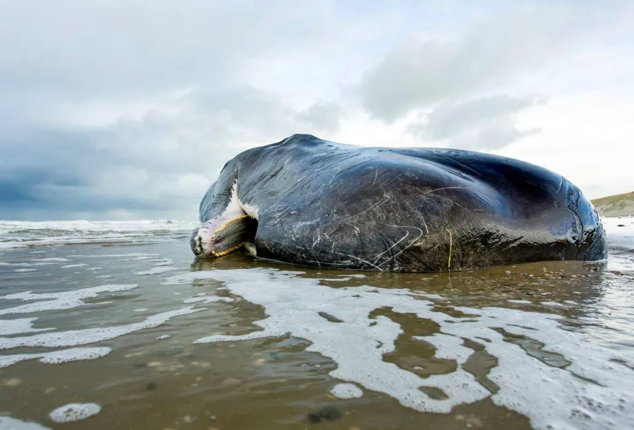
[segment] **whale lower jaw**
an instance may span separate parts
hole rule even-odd
[[[219,217],[206,221],[192,233],[190,243],[192,250],[197,257],[221,257],[240,249],[245,243],[254,241],[258,223],[258,208],[248,204],[243,204],[237,196],[237,183],[233,184],[230,202]]]
[[[247,242],[253,242],[257,228],[257,221],[246,214],[232,219],[222,224],[214,233],[211,239],[211,246],[210,255],[214,257],[221,257],[237,250],[243,246]]]
[[[247,242],[253,242],[257,229],[257,221],[245,213],[229,219],[216,219],[206,222],[193,232],[190,243],[192,250],[197,257],[212,257],[216,258],[224,256],[239,249]]]

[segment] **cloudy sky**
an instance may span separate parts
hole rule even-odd
[[[0,219],[120,219],[157,218],[196,219],[199,200],[227,160],[247,148],[275,142],[295,133],[310,133],[329,140],[360,145],[449,147],[490,152],[539,164],[566,176],[592,198],[634,190],[634,2],[630,1],[407,1],[232,1],[188,0],[64,1],[0,0]]]

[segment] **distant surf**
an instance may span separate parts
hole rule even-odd
[[[176,233],[189,233],[197,226],[198,222],[192,222],[165,220],[104,221],[94,221],[78,220],[76,221],[44,221],[40,222],[22,221],[0,221],[0,250],[26,247],[89,243],[130,243],[142,240],[159,240],[163,237],[172,235]]]

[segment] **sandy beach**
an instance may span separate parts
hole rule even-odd
[[[537,263],[450,274],[405,274],[316,270],[253,260],[239,253],[214,261],[193,259],[187,240],[192,224],[166,221],[100,222],[0,223],[0,428],[34,429],[49,428],[221,429],[306,428],[341,429],[458,429],[469,428],[546,429],[554,422],[561,428],[613,429],[627,427],[634,417],[634,314],[631,307],[634,297],[634,218],[604,218],[612,253],[607,264],[586,264],[579,262]]]

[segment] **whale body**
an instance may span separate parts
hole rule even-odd
[[[301,265],[328,268],[415,272],[436,272],[479,269],[490,266],[540,261],[567,260],[597,261],[607,259],[606,237],[598,213],[578,188],[561,176],[536,165],[500,156],[453,149],[364,147],[334,143],[308,135],[294,135],[277,143],[247,150],[228,162],[199,205],[201,226],[192,233],[191,247],[197,257],[220,257],[236,250],[246,243],[254,243],[257,257]]]

